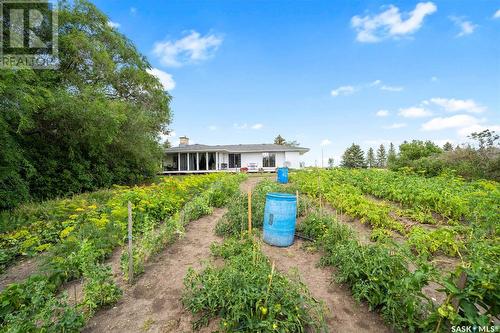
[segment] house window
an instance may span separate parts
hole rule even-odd
[[[207,170],[207,164],[206,157],[206,153],[199,153],[199,170]]]
[[[211,170],[216,170],[216,154],[215,152],[211,152],[209,153],[208,154],[208,169]]]
[[[240,168],[241,166],[241,154],[230,154],[228,155],[229,159],[229,168]]]
[[[179,160],[180,166],[180,170],[183,171],[187,170],[187,153],[180,153],[180,162]]]
[[[263,153],[263,167],[276,167],[276,154],[274,153]]]
[[[197,167],[197,154],[195,153],[189,153],[189,170],[192,171],[198,170]]]

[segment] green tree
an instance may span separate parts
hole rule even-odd
[[[334,158],[330,157],[328,160],[328,167],[330,168],[334,168]]]
[[[412,161],[415,161],[425,157],[428,157],[433,155],[442,153],[442,149],[431,141],[414,140],[411,142],[403,142],[399,147],[399,154],[396,160],[395,165],[398,167],[411,166]]]
[[[491,131],[487,129],[481,132],[475,132],[468,136],[469,138],[473,139],[478,142],[479,150],[483,150],[495,147],[496,142],[500,139],[500,136],[495,133],[495,131]]]
[[[293,147],[296,147],[300,145],[300,143],[295,140],[291,141],[288,141],[284,139],[281,135],[278,135],[274,140],[274,144],[281,145],[285,145]]]
[[[443,146],[443,150],[446,151],[452,151],[453,149],[453,147],[451,143],[450,142],[446,142]]]
[[[376,163],[373,148],[370,147],[367,153],[366,158],[366,163],[365,163],[368,168],[371,168],[376,166]]]
[[[360,146],[353,143],[349,148],[347,148],[342,157],[341,165],[342,167],[351,168],[363,168],[367,165],[365,165],[364,153]]]
[[[387,156],[387,165],[388,167],[392,167],[395,164],[397,157],[396,151],[393,143],[391,142],[389,146],[389,148]]]
[[[284,145],[286,144],[286,140],[280,135],[278,135],[274,140],[274,144],[280,145]]]
[[[387,164],[387,158],[385,146],[382,143],[377,150],[376,157],[376,166],[379,168],[385,168]]]
[[[9,208],[30,197],[37,199],[61,196],[108,186],[114,183],[130,183],[139,181],[155,174],[159,167],[162,151],[158,135],[167,129],[171,115],[169,106],[170,96],[164,90],[158,79],[146,72],[152,67],[129,40],[108,25],[109,19],[90,2],[82,0],[61,2],[59,8],[59,70],[12,69],[0,71],[0,127],[1,133],[0,208]]]

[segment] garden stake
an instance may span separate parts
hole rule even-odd
[[[129,281],[130,283],[133,279],[133,258],[132,237],[132,206],[130,201],[128,201],[128,246],[129,266]]]
[[[251,234],[252,230],[252,208],[251,204],[252,200],[252,193],[250,189],[248,191],[248,233]]]

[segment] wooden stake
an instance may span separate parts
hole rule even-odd
[[[252,230],[252,205],[251,207],[252,201],[252,193],[250,189],[248,191],[248,233],[251,234]]]
[[[129,272],[128,277],[130,283],[133,279],[133,257],[132,236],[132,206],[130,200],[128,203],[128,246],[129,266]]]

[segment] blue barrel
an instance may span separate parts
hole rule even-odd
[[[266,202],[264,216],[263,240],[268,244],[281,247],[289,246],[293,244],[295,231],[297,201],[295,195],[284,193],[268,193],[266,196]]]
[[[284,184],[288,183],[288,168],[284,167],[281,167],[277,169],[277,181],[280,183]]]

